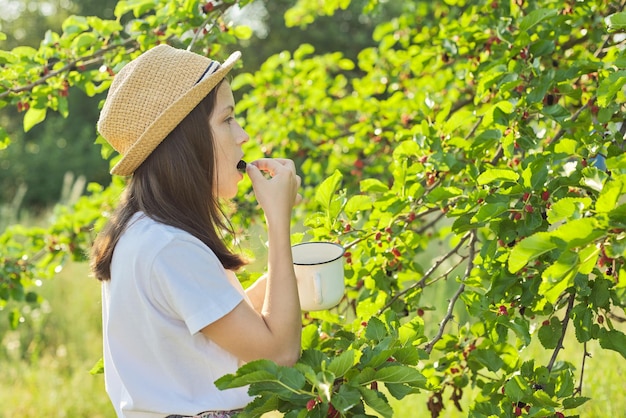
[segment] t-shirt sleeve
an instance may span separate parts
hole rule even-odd
[[[151,285],[154,298],[171,315],[184,321],[191,334],[195,334],[203,328],[224,316],[231,311],[243,300],[243,296],[230,282],[223,267],[214,253],[201,242],[179,237],[169,242],[157,255],[152,264]]]

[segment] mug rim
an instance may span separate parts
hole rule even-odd
[[[342,250],[340,255],[327,261],[317,262],[308,262],[310,263],[302,262],[293,262],[294,265],[306,266],[321,265],[331,263],[343,257],[345,253],[346,249],[341,245],[333,242],[321,241],[309,241],[307,242],[303,242],[292,245],[292,249],[294,247],[310,244],[329,244],[338,247]]]

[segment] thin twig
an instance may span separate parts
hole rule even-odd
[[[446,314],[441,322],[437,333],[433,339],[425,345],[425,352],[430,353],[434,346],[442,337],[447,323],[452,319],[454,307],[457,301],[465,289],[465,280],[469,277],[474,266],[475,250],[477,239],[476,231],[471,231],[471,239],[469,245],[469,253],[468,257],[469,259],[461,285],[459,287],[449,302]]]
[[[434,208],[429,212],[439,211],[438,215],[432,220],[422,226],[418,229],[415,232],[419,235],[423,233],[437,223],[441,218],[445,216],[445,213],[439,210],[439,208]]]
[[[426,287],[433,284],[438,281],[442,279],[447,279],[450,274],[465,261],[468,257],[467,255],[463,256],[460,256],[460,258],[457,263],[453,264],[449,269],[437,277],[432,279],[432,280],[427,283],[425,283],[423,287]]]
[[[115,44],[101,49],[89,56],[84,57],[80,57],[67,63],[67,64],[57,70],[51,71],[29,84],[15,88],[10,88],[0,94],[0,99],[12,94],[28,91],[39,85],[44,84],[49,79],[65,72],[68,72],[76,67],[79,63],[92,64],[100,62],[104,59],[103,55],[117,48],[123,47],[136,42],[134,39],[130,38],[119,44]]]
[[[580,381],[578,386],[574,392],[574,395],[578,395],[581,396],[582,394],[583,381],[585,365],[587,356],[588,357],[590,357],[590,353],[587,350],[587,343],[586,340],[583,344],[583,348],[584,350],[581,368],[580,379],[579,378]]]
[[[347,244],[344,247],[346,250],[358,244],[363,241],[364,241],[380,232],[378,229],[366,235],[362,236]],[[439,210],[439,208],[435,207],[434,208],[430,208],[423,211],[417,214],[416,215],[415,219],[418,219],[427,215],[431,213]],[[423,229],[423,227],[416,231],[419,235]],[[359,230],[354,230],[357,231]]]
[[[561,335],[547,367],[550,372],[554,366],[557,357],[560,350],[564,348],[563,343],[566,333],[569,322],[570,317],[570,313],[573,307],[575,299],[575,294],[576,293],[572,292],[569,297],[567,307],[562,322],[562,326]]]
[[[465,137],[466,141],[467,140],[473,136],[477,129],[480,125],[483,120],[484,116],[482,116],[482,115],[478,117],[476,122],[468,133]]]
[[[616,321],[622,323],[626,322],[626,318],[619,316],[612,312],[606,312],[606,316],[611,318],[611,319]]]
[[[379,310],[378,314],[380,314],[389,307],[400,297],[411,291],[416,288],[421,288],[425,287],[426,281],[434,272],[439,267],[449,258],[453,255],[457,253],[466,240],[473,234],[469,232],[462,237],[458,245],[448,253],[437,259],[433,265],[424,275],[421,280],[408,287],[402,291],[395,294],[389,301],[386,305]]]
[[[201,32],[203,32],[203,28],[212,20],[212,15],[209,15],[205,20],[197,29],[190,43],[187,48],[187,51],[191,51]],[[207,33],[215,27],[214,23],[207,29]]]

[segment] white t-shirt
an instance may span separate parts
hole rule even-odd
[[[103,282],[103,325],[105,382],[107,391],[119,417],[140,418],[164,417],[170,414],[192,415],[209,410],[228,410],[242,408],[252,400],[245,387],[221,391],[214,386],[214,381],[225,374],[234,373],[240,365],[238,359],[212,342],[198,331],[227,314],[246,298],[243,289],[232,272],[225,270],[213,252],[199,240],[185,231],[156,222],[143,214],[139,213],[133,217],[114,250],[111,266],[111,280]]]

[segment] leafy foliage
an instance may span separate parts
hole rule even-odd
[[[559,360],[564,335],[573,328],[585,359],[591,339],[626,358],[626,336],[620,326],[626,305],[625,228],[624,88],[623,6],[609,1],[450,1],[442,2],[405,1],[399,16],[379,25],[373,34],[378,46],[364,49],[354,60],[339,52],[319,54],[309,45],[270,57],[257,72],[238,75],[231,84],[245,92],[237,107],[251,137],[246,153],[248,160],[265,155],[293,157],[303,177],[305,202],[297,212],[306,232],[294,234],[294,239],[330,240],[346,246],[346,295],[338,307],[328,311],[303,313],[303,357],[294,368],[284,368],[267,361],[252,362],[217,382],[221,388],[249,385],[256,398],[245,410],[244,417],[276,409],[290,416],[367,416],[370,408],[383,416],[392,416],[387,396],[399,398],[418,391],[430,391],[429,408],[433,417],[440,415],[444,394],[458,408],[466,390],[477,391],[466,414],[473,417],[562,416],[589,400],[582,393],[582,374],[571,361]],[[72,17],[61,35],[51,34],[39,49],[3,51],[1,100],[12,105],[26,101],[40,113],[25,117],[25,128],[39,121],[46,109],[62,111],[64,85],[101,91],[108,87],[111,74],[141,50],[164,41],[219,53],[247,31],[228,27],[220,15],[229,2],[202,7],[194,1],[119,1],[114,22]],[[30,280],[49,267],[22,258],[22,254],[54,254],[44,244],[52,235],[64,240],[59,255],[84,250],[122,184],[119,180],[106,190],[96,190],[49,231],[8,230],[2,238],[14,255],[1,272],[1,298],[25,300]],[[286,16],[298,25],[348,5],[346,1],[329,2],[322,11],[310,7],[316,2],[298,1]],[[249,194],[242,193],[233,224],[250,225],[253,202]],[[535,340],[552,354],[548,364],[538,364],[523,351]],[[449,291],[447,306],[434,306],[433,291]],[[40,73],[51,53],[59,58],[47,75]],[[93,59],[97,68],[82,73],[74,68]],[[385,5],[371,1],[364,10],[374,13]]]

